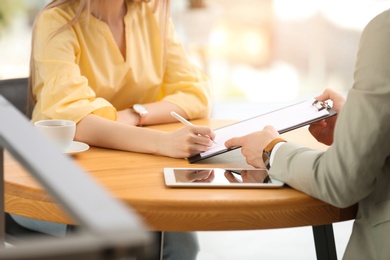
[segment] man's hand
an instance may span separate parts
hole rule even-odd
[[[331,145],[333,142],[335,123],[336,125],[337,115],[314,123],[309,126],[309,131],[318,141],[327,145]],[[316,100],[321,101],[331,100],[333,103],[333,111],[334,109],[338,114],[345,102],[345,98],[339,93],[331,89],[326,89],[320,96],[316,97]]]
[[[246,162],[256,168],[265,168],[264,162],[262,157],[264,148],[273,140],[280,137],[280,135],[273,126],[266,126],[263,130],[249,134],[245,136],[232,138],[225,142],[225,146],[228,148],[234,147],[241,146],[241,151],[243,155],[246,159]]]

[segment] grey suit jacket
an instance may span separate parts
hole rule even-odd
[[[354,84],[348,93],[346,102],[338,116],[335,131],[334,142],[326,152],[315,151],[292,143],[283,144],[274,154],[274,159],[270,173],[275,178],[283,181],[291,186],[312,196],[335,206],[343,208],[358,203],[359,207],[357,217],[354,223],[352,234],[345,252],[344,259],[390,259],[390,11],[385,11],[377,16],[367,25],[362,34],[357,59],[354,76]]]

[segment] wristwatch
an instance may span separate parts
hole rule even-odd
[[[136,104],[132,106],[132,110],[133,109],[135,113],[137,113],[140,117],[138,125],[140,126],[144,125],[146,118],[148,115],[148,111],[144,105],[138,104]]]
[[[265,165],[268,170],[270,169],[270,159],[272,151],[276,144],[281,142],[285,142],[287,141],[281,138],[277,138],[273,140],[264,148],[263,152],[263,156],[262,157]]]

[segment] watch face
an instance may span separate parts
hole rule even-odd
[[[139,104],[135,104],[133,107],[133,108],[138,114],[143,115],[147,114],[148,112],[147,110],[143,105]]]

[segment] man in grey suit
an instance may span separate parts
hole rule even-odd
[[[343,96],[329,89],[317,98],[318,101],[324,101],[329,99],[333,101],[333,109],[339,112],[337,117],[330,118],[311,125],[309,129],[311,133],[317,140],[331,146],[324,152],[310,149],[284,141],[272,126],[267,126],[261,131],[241,137],[232,138],[225,143],[226,147],[242,146],[242,153],[246,158],[247,162],[255,167],[265,168],[264,160],[269,156],[270,168],[269,174],[275,178],[283,181],[294,188],[335,206],[343,208],[358,203],[358,211],[349,242],[344,255],[344,259],[390,259],[390,55],[390,11],[385,11],[377,16],[366,26],[361,37],[354,77],[355,82],[349,92],[346,101]]]

